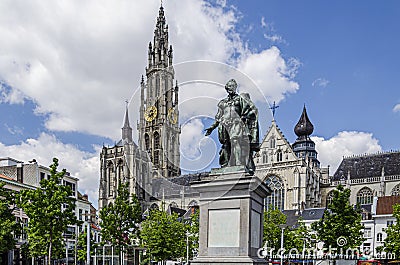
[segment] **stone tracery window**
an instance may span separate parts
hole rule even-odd
[[[268,162],[268,158],[267,153],[266,151],[263,151],[262,156],[263,158],[262,159],[264,164],[266,164]]]
[[[372,204],[373,198],[373,194],[372,190],[366,187],[363,187],[357,194],[357,203],[362,204]]]
[[[155,132],[154,135],[154,149],[159,149],[160,147],[160,137],[158,132]]]
[[[392,189],[391,194],[393,196],[399,196],[400,194],[400,184],[398,184]]]
[[[282,150],[278,150],[276,155],[277,157],[277,162],[281,162],[282,160]]]
[[[271,189],[272,193],[265,199],[265,207],[267,210],[272,208],[273,209],[285,210],[284,209],[284,198],[285,194],[284,189],[284,185],[283,181],[277,176],[273,175],[267,178],[265,182],[267,186]]]
[[[148,150],[149,150],[150,146],[150,141],[149,136],[146,132],[145,137],[145,149]]]
[[[270,140],[270,148],[275,148],[276,146],[275,139],[273,136]]]

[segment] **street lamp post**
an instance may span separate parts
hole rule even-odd
[[[303,238],[303,249],[302,253],[303,263],[302,261],[303,265],[305,265],[305,252],[306,242],[306,238]]]
[[[284,230],[286,226],[285,224],[280,224],[279,226],[281,229],[281,251],[280,264],[283,265],[283,260],[284,244]]]
[[[87,225],[87,265],[90,265],[90,223],[88,220]]]
[[[91,216],[97,216],[94,214],[86,213],[81,215],[87,217],[87,221],[84,222],[87,223],[87,251],[86,264],[89,265],[90,265],[90,230]]]
[[[69,248],[68,242],[67,235],[65,239],[66,241],[66,265],[68,265],[68,246]]]

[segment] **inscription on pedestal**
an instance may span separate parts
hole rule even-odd
[[[208,247],[239,247],[240,225],[240,209],[219,209],[217,210],[209,210],[209,218],[208,222],[209,224]]]

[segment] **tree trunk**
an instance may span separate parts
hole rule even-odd
[[[49,248],[48,257],[48,259],[47,264],[50,265],[51,265],[52,248],[52,232],[50,232]]]

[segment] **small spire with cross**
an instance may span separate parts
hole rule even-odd
[[[273,115],[273,119],[275,119],[275,113],[277,108],[279,108],[279,105],[276,105],[276,102],[274,101],[272,106],[269,107],[270,110],[271,108]]]

